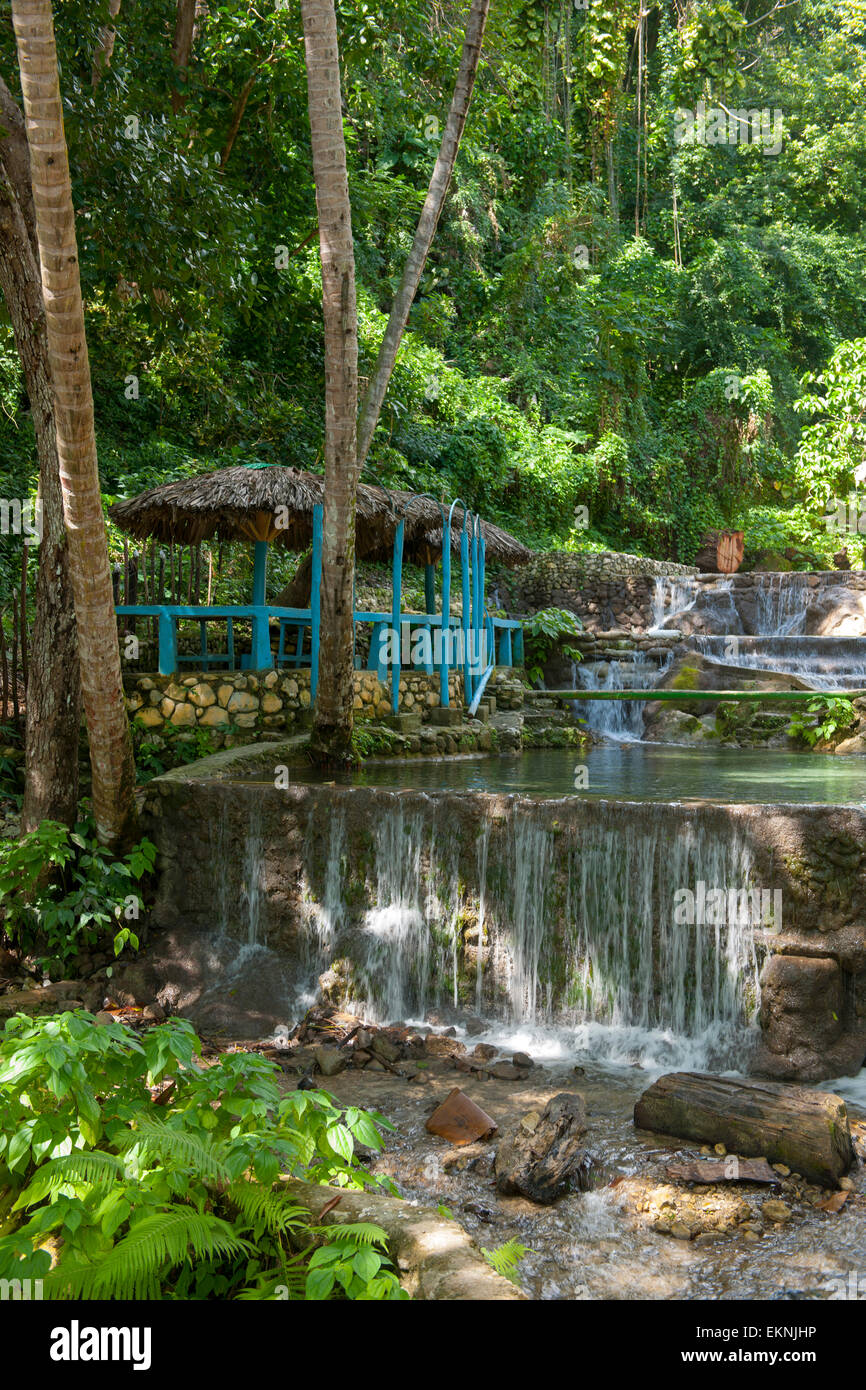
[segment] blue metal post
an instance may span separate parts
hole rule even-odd
[[[435,614],[436,610],[435,577],[435,567],[431,564],[425,564],[425,610],[427,614]]]
[[[479,554],[478,549],[478,536],[477,527],[473,521],[471,527],[472,595],[472,631],[475,661],[482,665],[479,660],[480,652],[480,618],[481,606],[479,602],[478,579]],[[481,670],[477,673],[480,677]]]
[[[159,673],[163,675],[175,674],[178,668],[175,626],[173,616],[167,608],[160,608],[158,618],[158,633]]]
[[[449,663],[448,659],[450,642],[450,588],[451,566],[451,527],[449,518],[443,527],[442,564],[442,603],[440,669],[440,704],[444,707],[449,707]]]
[[[268,543],[264,541],[256,541],[254,548],[253,594],[252,601],[254,606],[263,606],[266,602],[266,580],[268,549]]]
[[[478,583],[478,613],[477,624],[479,651],[479,661],[480,659],[480,635],[485,626],[486,598],[485,590],[486,584],[486,542],[481,534],[479,528],[478,543],[479,562]],[[495,662],[494,653],[489,653],[489,660]]]
[[[404,523],[401,519],[397,526],[394,540],[392,574],[392,642],[395,638],[396,653],[392,651],[391,686],[391,695],[392,713],[397,714],[399,705],[399,693],[402,635],[401,616],[402,568],[404,533]]]
[[[315,701],[317,689],[320,637],[322,561],[323,519],[323,508],[320,503],[313,508],[313,534],[311,588],[311,704]]]

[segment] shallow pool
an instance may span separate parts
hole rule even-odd
[[[671,802],[866,804],[866,761],[865,757],[766,750],[677,747],[630,742],[601,745],[581,752],[571,749],[527,751],[516,757],[468,757],[372,761],[350,775],[319,774],[304,765],[291,766],[290,778],[300,783],[335,782],[339,784],[438,791],[484,791],[550,798],[573,795],[594,799]],[[274,782],[270,769],[249,774],[243,781]]]

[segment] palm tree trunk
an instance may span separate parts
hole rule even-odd
[[[134,825],[134,767],[131,741],[124,703],[120,659],[97,463],[92,398],[67,150],[64,131],[51,0],[13,0],[12,8],[24,104],[54,406],[54,419],[79,645],[83,701],[89,736],[94,816],[100,841],[110,845],[119,843]]]
[[[353,591],[355,548],[355,511],[358,474],[356,425],[357,409],[357,316],[353,244],[343,124],[336,20],[333,0],[301,0],[313,163],[319,224],[322,273],[325,358],[325,483],[321,599],[321,637],[312,752],[317,761],[337,762],[349,757],[352,729],[353,691]]]
[[[366,459],[393,369],[401,340],[436,230],[450,183],[470,103],[479,62],[490,0],[472,0],[458,74],[446,126],[412,245],[404,267],[401,283],[394,301],[375,367],[363,404],[358,429],[358,451],[359,470]]]
[[[6,132],[0,143],[0,289],[9,313],[29,400],[39,462],[42,523],[35,602],[35,620],[30,642],[26,716],[26,767],[21,830],[30,831],[46,818],[72,826],[77,818],[79,737],[81,715],[78,652],[54,424],[52,392],[30,180],[30,165],[23,116],[0,78],[0,120]]]

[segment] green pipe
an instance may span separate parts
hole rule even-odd
[[[700,701],[712,700],[723,701],[786,701],[809,700],[819,697],[854,699],[866,697],[866,690],[843,691],[839,690],[825,691],[710,691],[661,689],[663,690],[624,690],[620,691],[604,690],[551,690],[543,693],[550,698],[565,700],[625,700],[678,702],[691,700]]]

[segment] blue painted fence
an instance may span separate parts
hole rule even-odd
[[[392,607],[390,613],[354,611],[354,621],[372,625],[368,665],[386,685],[390,679],[392,711],[398,712],[401,669],[407,666],[439,672],[441,705],[449,705],[449,673],[457,665],[462,666],[466,704],[485,683],[494,665],[523,664],[523,632],[519,621],[495,618],[485,612],[484,593],[485,544],[478,521],[464,508],[464,525],[460,538],[462,618],[450,617],[452,517],[456,501],[443,519],[443,576],[442,613],[435,612],[435,576],[432,564],[425,568],[425,615],[401,613],[404,522],[397,525],[392,562]],[[311,605],[309,609],[282,608],[266,603],[267,542],[255,543],[252,604],[236,606],[124,605],[116,607],[117,615],[158,619],[159,674],[174,675],[183,667],[263,670],[274,667],[311,668],[311,700],[315,700],[318,676],[321,617],[320,594],[322,567],[322,507],[314,508],[312,548]],[[181,655],[178,651],[178,622],[191,619],[199,623],[200,642],[198,652]],[[250,651],[237,656],[235,625],[240,619],[251,624]],[[208,646],[208,628],[212,623],[225,624],[226,646],[217,652]],[[278,624],[279,633],[276,656],[271,646],[271,622]],[[482,634],[486,648],[486,663],[482,670]],[[399,634],[401,640],[386,642],[389,634]]]

